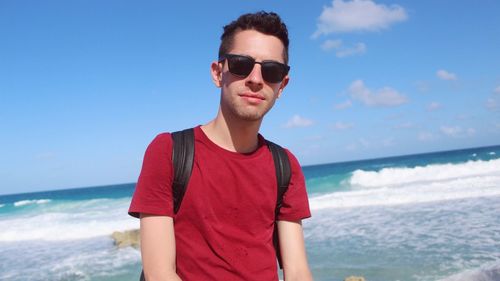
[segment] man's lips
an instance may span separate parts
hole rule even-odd
[[[248,93],[243,93],[238,95],[241,97],[246,98],[253,100],[265,100],[264,96],[258,94]]]

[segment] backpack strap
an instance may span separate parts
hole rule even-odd
[[[291,176],[291,169],[289,159],[287,154],[285,150],[280,146],[270,141],[266,141],[267,145],[271,152],[273,157],[276,172],[277,184],[277,200],[275,210],[275,219],[273,235],[273,243],[280,268],[282,269],[283,267],[282,259],[279,244],[278,230],[277,225],[277,221],[280,209],[282,205],[284,193],[287,191],[290,182]]]
[[[173,142],[172,161],[174,172],[174,176],[172,188],[174,203],[174,215],[178,212],[184,196],[188,182],[190,178],[194,160],[194,132],[193,127],[182,131],[178,131],[171,134]]]
[[[194,131],[193,128],[171,133],[173,143],[172,154],[172,162],[174,173],[174,177],[172,185],[172,189],[174,205],[174,213],[175,215],[178,211],[185,193],[187,184],[191,175],[194,159]],[[140,281],[146,281],[143,269],[140,277]]]

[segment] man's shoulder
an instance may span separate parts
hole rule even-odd
[[[158,144],[164,144],[167,142],[171,142],[171,133],[169,132],[161,132],[156,135],[151,142],[150,146],[151,145]]]
[[[167,132],[161,132],[163,133],[159,133],[152,139],[147,147],[146,151],[146,155],[158,155],[171,154],[172,146],[172,142],[171,133]]]

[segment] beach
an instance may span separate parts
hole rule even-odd
[[[500,280],[500,170],[500,146],[320,165],[304,167],[312,216],[303,223],[309,262],[316,281],[339,281],[351,275],[363,276],[369,281],[489,281]],[[25,280],[89,280],[93,281],[138,280],[141,269],[139,249],[132,247],[117,247],[112,237],[113,232],[130,230],[139,228],[139,221],[126,214],[135,185],[131,184],[60,190],[0,196],[0,280],[18,281]]]

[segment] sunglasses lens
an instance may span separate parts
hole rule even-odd
[[[228,63],[229,71],[234,74],[240,76],[245,76],[245,77],[249,75],[253,69],[254,65],[254,61],[252,59],[242,56],[230,56],[232,57],[228,57]]]
[[[286,71],[285,66],[279,63],[273,62],[265,62],[263,63],[262,64],[262,75],[264,79],[268,82],[272,83],[276,83],[281,82],[286,74]]]
[[[288,71],[288,67],[284,64],[272,61],[265,61],[260,63],[249,57],[237,55],[227,54],[226,58],[228,62],[229,71],[233,74],[238,76],[245,77],[249,75],[252,71],[256,63],[261,64],[262,77],[266,81],[270,83],[278,83],[282,81],[286,75]]]

